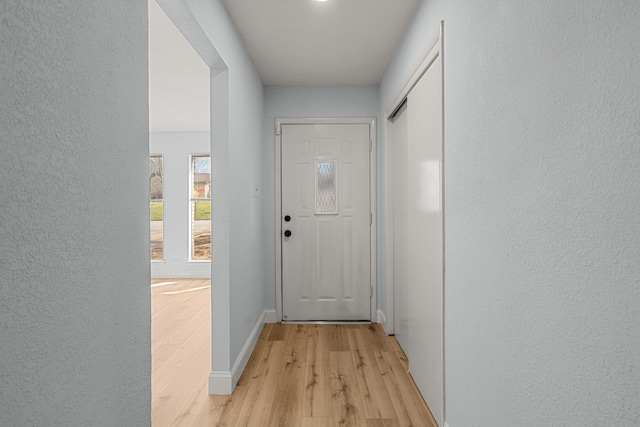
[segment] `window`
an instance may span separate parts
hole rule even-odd
[[[337,197],[337,176],[336,160],[316,160],[315,164],[316,168],[315,184],[316,186],[316,214],[338,214]]]
[[[190,218],[191,234],[191,260],[211,260],[211,165],[210,155],[191,155],[191,190],[190,207],[191,213]]]
[[[151,260],[160,261],[164,259],[163,248],[163,157],[160,155],[152,155],[149,159],[150,216],[150,222]]]

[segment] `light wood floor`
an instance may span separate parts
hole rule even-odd
[[[386,336],[379,325],[294,325],[266,324],[245,370],[232,396],[208,396],[207,382],[210,369],[209,282],[201,280],[163,280],[153,282],[179,282],[152,288],[153,376],[152,427],[194,426],[305,427],[326,427],[349,426],[378,427],[400,426],[431,427],[436,425],[406,369],[406,359],[395,338]]]

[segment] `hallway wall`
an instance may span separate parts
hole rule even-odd
[[[47,2],[32,0],[5,0],[0,3],[0,206],[0,426],[150,426],[150,326],[148,188],[148,127],[147,2]]]
[[[640,214],[640,78],[640,25],[640,3],[627,1],[490,1],[480,2],[425,0],[407,37],[380,86],[383,109],[441,19],[445,21],[445,371],[446,419],[449,427],[571,426],[640,425],[640,410],[637,404],[640,393]]]
[[[212,68],[212,105],[211,110],[212,152],[212,370],[225,374],[229,373],[267,304],[271,291],[264,276],[262,183],[264,162],[262,139],[262,125],[264,109],[264,92],[261,80],[221,0],[162,0],[159,4],[183,2],[187,6],[189,14],[195,18],[219,57],[220,64],[224,61],[226,68]],[[259,197],[254,197],[257,186]]]

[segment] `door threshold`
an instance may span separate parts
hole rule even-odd
[[[280,322],[283,324],[326,324],[330,325],[335,324],[371,324],[374,322],[362,320],[346,321],[288,321],[284,320]]]

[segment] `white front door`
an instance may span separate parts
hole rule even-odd
[[[370,221],[371,216],[370,197],[370,124],[283,124],[281,131],[281,182],[282,312],[284,321],[328,321],[371,320]]]

